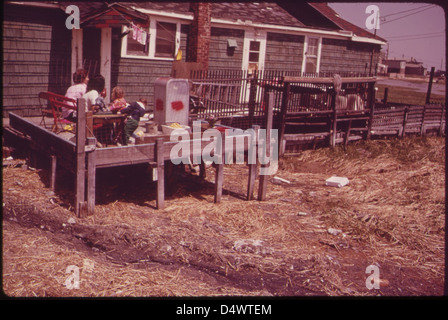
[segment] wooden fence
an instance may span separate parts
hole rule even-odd
[[[331,73],[304,75],[299,72],[268,70],[258,71],[251,73],[240,70],[210,70],[208,71],[194,71],[190,73],[192,100],[199,108],[194,116],[199,119],[214,116],[220,118],[224,124],[245,129],[255,124],[265,128],[265,119],[267,95],[270,94],[274,116],[273,127],[279,129],[280,154],[301,144],[321,141],[332,146],[341,143],[347,144],[349,141],[379,136],[415,134],[425,135],[429,131],[444,135],[445,117],[445,103],[420,105],[401,105],[392,103],[382,104],[375,103],[375,77],[366,77],[361,74],[346,74],[337,76]],[[341,83],[334,83],[339,78]]]

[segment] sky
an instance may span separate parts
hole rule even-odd
[[[418,61],[424,62],[422,64],[430,70],[433,65],[436,70],[446,70],[445,19],[445,14],[443,8],[434,4],[426,2],[359,2],[355,3],[333,2],[328,3],[330,7],[338,13],[340,17],[348,21],[373,33],[374,29],[370,30],[366,27],[366,20],[374,13],[370,11],[366,13],[367,6],[372,5],[376,5],[380,16],[379,23],[379,29],[376,30],[377,35],[388,41],[388,46],[383,46],[382,50],[386,52],[388,48],[388,58],[391,59],[408,59],[412,57]]]

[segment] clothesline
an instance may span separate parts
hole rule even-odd
[[[123,19],[127,21],[129,26],[125,26],[124,29],[124,33],[127,33],[128,31],[132,31],[132,38],[137,41],[141,44],[145,46],[148,42],[149,44],[149,33],[144,30],[140,27],[136,25],[131,21],[127,19],[124,15],[115,9],[115,8],[111,7],[111,9],[120,15]]]

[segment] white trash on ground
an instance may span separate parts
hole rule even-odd
[[[340,188],[350,183],[349,182],[348,178],[344,177],[342,177],[332,176],[332,177],[327,179],[325,183],[328,186],[332,186]]]

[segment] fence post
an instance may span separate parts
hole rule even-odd
[[[248,183],[247,196],[247,200],[253,200],[253,195],[256,176],[257,165],[257,161],[258,145],[257,147],[260,125],[251,125],[254,132],[254,135],[250,138],[251,140],[248,145],[250,149],[248,151],[248,160],[249,172]]]
[[[367,135],[367,139],[370,139],[371,137],[374,113],[375,109],[375,82],[371,82],[370,84],[369,82],[368,100],[370,112],[369,117],[368,130]]]
[[[330,130],[331,131],[330,140],[330,145],[331,147],[335,147],[336,143],[337,122],[337,118],[336,101],[337,95],[338,95],[336,91],[333,91],[332,94],[332,98],[331,107],[333,112],[332,117],[332,122]]]
[[[409,110],[409,108],[407,105],[404,110],[403,122],[402,127],[401,138],[405,136],[405,132],[407,119]]]
[[[249,122],[252,126],[253,122],[253,119],[255,111],[255,105],[257,88],[258,76],[258,71],[254,71],[253,76],[249,81],[250,81],[249,101],[248,103],[249,113]]]
[[[387,104],[388,96],[388,92],[389,88],[387,86],[384,90],[384,94],[383,101],[384,104]]]
[[[285,146],[286,142],[282,141],[284,140],[285,128],[286,117],[288,104],[288,100],[290,92],[290,83],[288,82],[283,82],[284,85],[282,97],[281,111],[280,120],[280,125],[279,146],[279,156],[283,155],[285,151]]]
[[[439,131],[439,136],[442,136],[443,134],[443,120],[444,116],[445,108],[446,101],[445,103],[441,105],[441,117]]]
[[[434,78],[435,67],[431,67],[430,79],[429,80],[427,92],[426,98],[426,102],[424,103],[428,104],[430,103],[430,99],[432,87],[433,78]]]
[[[270,162],[261,165],[262,168],[270,168],[271,164],[271,132],[273,121],[273,113],[274,97],[273,92],[266,92],[265,97],[266,119],[266,143],[265,141],[266,155]],[[267,187],[268,175],[264,174],[260,176],[259,181],[258,200],[263,202],[266,198],[266,191]]]

